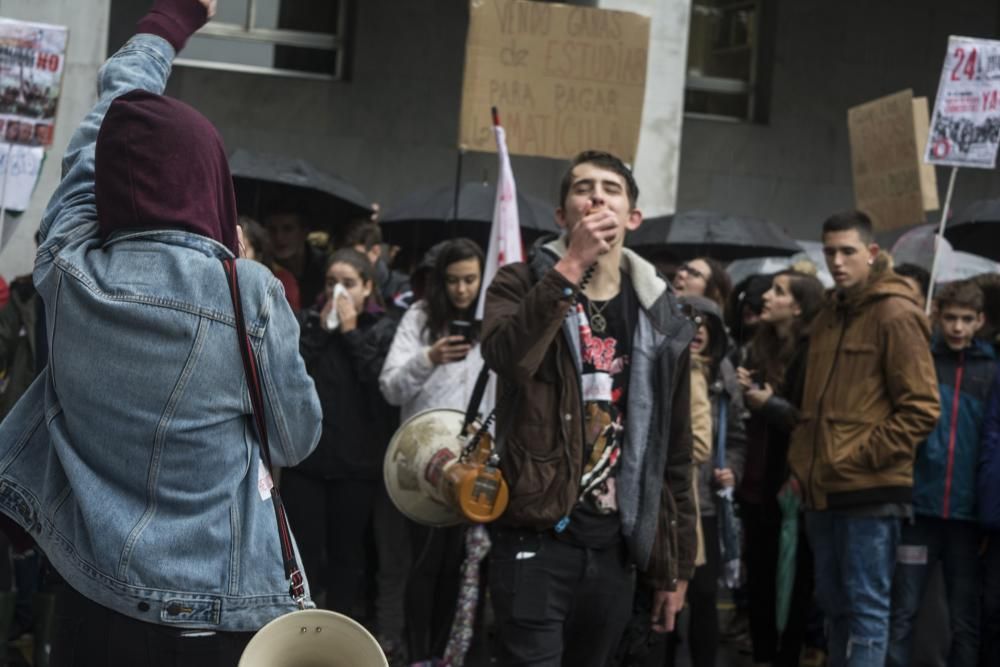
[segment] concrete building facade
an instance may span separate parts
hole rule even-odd
[[[848,107],[907,87],[933,100],[949,33],[996,38],[1000,33],[1000,7],[995,0],[904,0],[825,2],[821,0],[760,0],[772,19],[760,37],[769,55],[763,72],[766,118],[761,122],[731,122],[679,115],[670,100],[681,100],[690,0],[607,0],[578,3],[653,13],[655,64],[663,79],[647,90],[645,125],[651,125],[653,150],[641,146],[636,166],[650,214],[663,214],[675,209],[708,208],[769,218],[798,238],[816,239],[822,218],[853,204],[846,116]],[[323,81],[183,67],[175,69],[167,92],[196,106],[218,126],[229,150],[240,148],[299,156],[350,181],[386,209],[412,189],[454,183],[458,161],[457,140],[468,7],[466,0],[355,0],[349,28],[349,77],[343,81]],[[95,64],[125,40],[148,5],[148,0],[87,0],[97,11],[81,10],[82,2],[69,0],[0,0],[0,14],[66,23],[79,21],[73,32],[57,138],[24,226],[0,258],[0,274],[8,276],[31,269],[23,237],[54,187],[58,150],[92,98]],[[562,161],[514,156],[513,161],[519,189],[555,202]],[[995,171],[962,170],[956,188],[955,205],[1000,194],[1000,175]],[[497,158],[491,154],[467,153],[461,161],[462,180],[494,179]],[[948,174],[939,168],[938,180],[942,201]]]
[[[755,215],[776,222],[800,239],[818,239],[819,226],[826,215],[853,206],[847,108],[908,88],[934,102],[949,34],[1000,39],[1000,4],[992,0],[945,1],[941,0],[902,0],[827,2],[820,0],[776,0],[775,8],[769,118],[765,124],[729,123],[689,118],[684,122],[677,209],[710,208]],[[966,169],[958,174],[954,199],[957,208],[976,199],[1000,197],[1000,172]],[[947,185],[948,169],[938,167],[937,179],[942,203]],[[930,213],[929,220],[938,221],[937,213]]]

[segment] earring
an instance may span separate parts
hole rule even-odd
[[[872,266],[874,263],[874,259],[869,259],[867,263],[868,263],[869,266]]]

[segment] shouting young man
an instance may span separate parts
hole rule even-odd
[[[690,485],[691,443],[688,347],[694,327],[679,312],[672,290],[651,265],[623,247],[625,232],[639,227],[643,216],[635,204],[639,192],[629,168],[608,153],[586,152],[576,157],[564,178],[556,219],[565,234],[535,251],[529,262],[502,267],[487,293],[482,355],[501,380],[497,430],[503,470],[511,489],[510,507],[492,532],[490,584],[500,638],[502,665],[604,665],[614,650],[631,614],[636,568],[653,590],[653,629],[670,631],[695,565],[695,512]]]

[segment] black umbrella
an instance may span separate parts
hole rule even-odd
[[[360,217],[369,217],[372,212],[371,201],[353,186],[338,177],[322,171],[302,159],[237,149],[230,157],[229,161],[236,191],[238,210],[259,219],[275,206],[285,207],[290,206],[304,214],[310,227],[326,228]]]
[[[480,182],[467,182],[461,186],[458,195],[458,210],[456,215],[454,185],[422,189],[410,193],[380,218],[384,238],[413,252],[419,252],[444,239],[464,236],[479,242],[485,248],[488,242],[496,195],[496,185]],[[519,191],[517,197],[519,220],[523,240],[526,244],[543,234],[559,232],[555,222],[555,205]]]
[[[997,243],[997,236],[1000,232],[1000,199],[975,201],[962,209],[946,227],[945,236],[955,250],[967,252],[989,258],[995,261],[1000,261],[1000,243]]]
[[[802,252],[802,248],[790,237],[774,224],[761,219],[703,210],[693,210],[645,220],[637,231],[631,232],[626,240],[627,245],[641,252],[652,254],[666,254],[678,259],[706,256],[724,261],[755,257],[789,256]]]

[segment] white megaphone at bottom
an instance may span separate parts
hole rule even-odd
[[[294,612],[278,617],[259,630],[248,644],[239,661],[239,667],[388,667],[388,662],[377,641],[363,626],[346,616],[327,610],[309,609]]]

